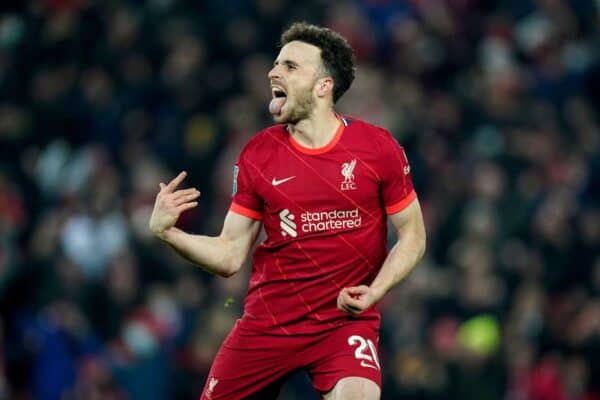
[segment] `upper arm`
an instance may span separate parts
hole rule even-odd
[[[261,226],[261,221],[256,219],[250,218],[232,211],[228,211],[227,215],[226,215],[223,228],[220,236],[227,240],[236,242],[240,244],[246,241],[251,241],[250,246],[253,244],[253,240],[256,236]]]
[[[400,240],[407,235],[411,235],[422,244],[423,250],[424,252],[426,232],[425,231],[424,223],[419,201],[415,198],[412,202],[401,211],[389,215],[389,218],[393,225]]]
[[[229,211],[226,216],[220,238],[225,241],[228,245],[227,247],[231,250],[229,256],[232,256],[232,262],[238,270],[242,265],[254,243],[261,227],[261,221],[256,219],[250,218],[232,211]]]
[[[243,150],[234,168],[232,198],[230,209],[226,216],[223,228],[220,237],[227,245],[228,252],[227,256],[232,266],[233,272],[237,272],[241,267],[255,241],[260,230],[264,204],[263,200],[256,191],[255,180],[257,167],[253,161],[254,147],[248,144]]]

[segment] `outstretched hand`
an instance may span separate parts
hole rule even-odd
[[[369,286],[361,285],[360,286],[343,288],[340,292],[337,298],[337,307],[342,311],[354,315],[360,314],[374,304],[377,300],[373,292]]]
[[[160,190],[157,194],[152,214],[149,223],[149,227],[152,233],[161,239],[164,237],[164,233],[175,225],[181,213],[198,205],[197,199],[201,193],[195,188],[176,190],[188,174],[184,171],[166,185],[162,182],[159,184]]]

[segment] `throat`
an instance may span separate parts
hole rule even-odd
[[[310,149],[317,149],[325,147],[333,141],[342,124],[335,114],[332,114],[332,118],[327,120],[319,121],[303,120],[296,124],[288,124],[287,129],[292,139],[300,146]]]

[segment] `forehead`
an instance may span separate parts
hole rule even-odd
[[[292,41],[282,47],[278,56],[277,60],[281,62],[286,60],[293,61],[301,65],[307,65],[309,64],[320,65],[321,61],[320,55],[321,51],[318,47],[301,41]]]

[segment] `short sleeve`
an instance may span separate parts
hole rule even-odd
[[[242,151],[240,157],[233,170],[233,177],[232,200],[230,210],[238,214],[257,220],[262,220],[263,208],[263,202],[260,196],[256,193],[252,173],[254,168],[248,158],[247,151]]]
[[[382,155],[379,161],[379,170],[381,174],[382,195],[385,208],[387,214],[394,214],[403,210],[417,197],[414,188],[410,172],[410,166],[404,150],[396,140],[386,131],[381,148]]]

